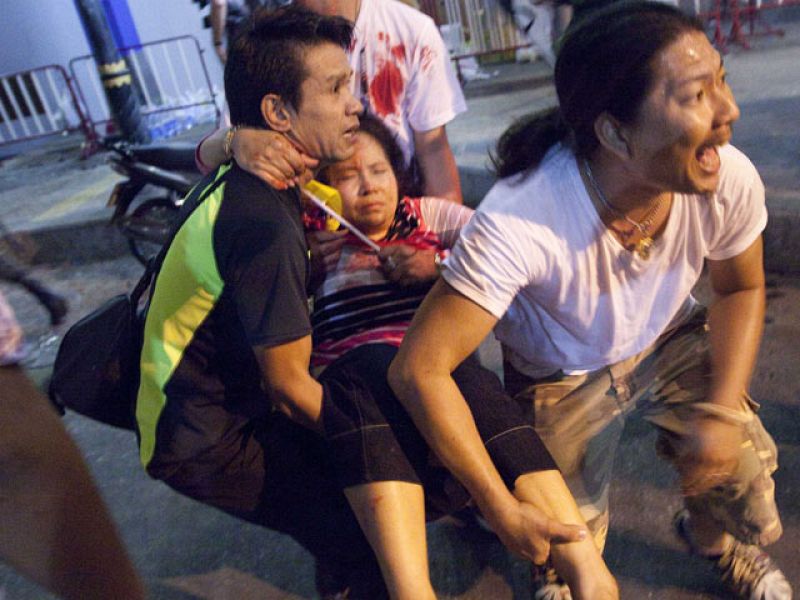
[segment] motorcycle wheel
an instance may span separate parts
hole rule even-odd
[[[179,211],[179,209],[170,198],[161,198],[148,200],[139,205],[124,221],[122,225],[122,230],[127,239],[132,255],[141,263],[146,266],[149,261],[157,255],[163,245],[167,240]]]

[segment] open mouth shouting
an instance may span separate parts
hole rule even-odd
[[[695,155],[696,158],[701,170],[710,175],[714,175],[718,173],[720,168],[721,163],[718,150],[718,145],[714,144],[705,144],[698,149]]]
[[[700,169],[708,175],[714,176],[719,173],[721,162],[719,154],[719,148],[723,145],[728,143],[731,137],[731,131],[729,127],[725,131],[721,131],[708,140],[697,149],[695,156]]]

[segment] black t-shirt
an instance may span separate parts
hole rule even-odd
[[[301,221],[301,206],[298,191],[277,191],[235,166],[224,166],[200,185],[205,185],[229,169],[225,182],[201,200],[175,236],[160,270],[146,321],[141,364],[142,370],[137,406],[143,461],[147,464],[154,448],[156,428],[160,437],[179,422],[213,419],[211,407],[248,416],[266,415],[271,409],[262,385],[262,376],[253,348],[257,346],[275,346],[301,338],[311,332],[306,293],[307,249]]]

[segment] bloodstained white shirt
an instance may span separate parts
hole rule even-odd
[[[466,103],[442,38],[433,20],[423,13],[395,0],[363,0],[354,29],[353,42],[349,54],[350,64],[354,71],[353,92],[372,113],[378,117],[394,132],[407,160],[414,154],[413,131],[424,132],[445,125],[460,113],[466,111]]]

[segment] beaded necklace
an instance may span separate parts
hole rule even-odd
[[[614,231],[618,233],[623,243],[627,247],[628,240],[638,231],[642,237],[634,246],[634,251],[643,259],[649,259],[650,251],[654,241],[649,232],[653,224],[655,216],[662,203],[661,198],[651,207],[640,221],[635,220],[613,206],[607,199],[593,175],[588,161],[584,159],[583,163],[584,171],[597,197],[605,209],[619,219],[623,219],[635,228],[625,231],[611,227]]]

